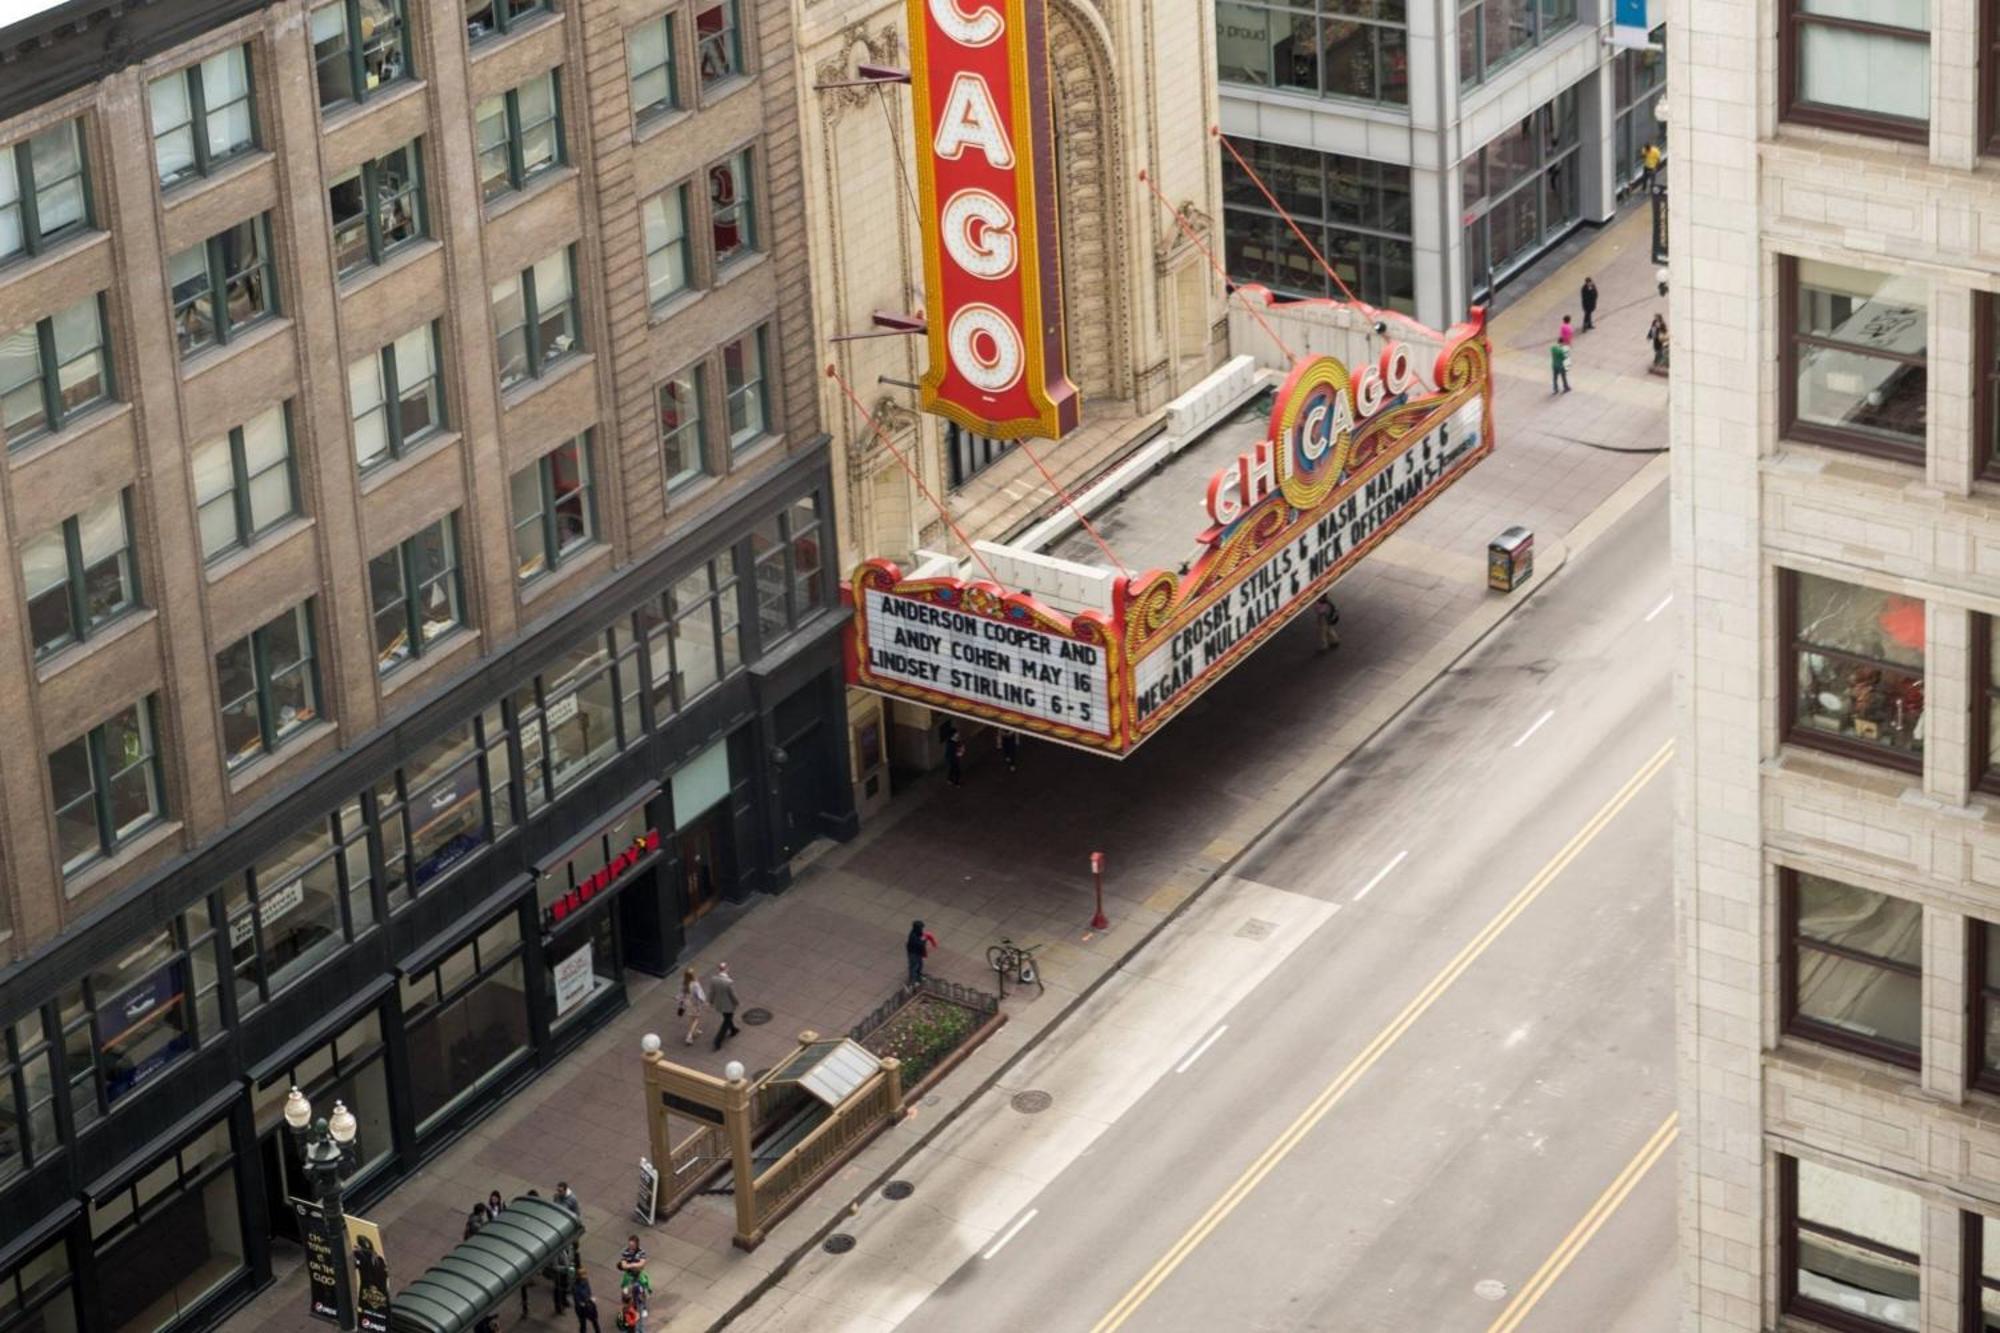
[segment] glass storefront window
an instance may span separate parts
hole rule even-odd
[[[1922,601],[1813,575],[1786,571],[1786,603],[1793,629],[1789,646],[1794,710],[1787,739],[1909,769],[1920,768],[1924,739],[1925,606]]]
[[[257,1133],[278,1135],[285,1188],[290,1198],[310,1201],[314,1192],[304,1169],[296,1136],[283,1126],[282,1113],[285,1096],[293,1085],[300,1087],[319,1114],[328,1114],[337,1100],[354,1114],[359,1126],[355,1142],[359,1165],[349,1184],[363,1177],[394,1150],[381,1024],[378,1012],[372,1009],[328,1043],[303,1056],[295,1066],[260,1085],[256,1109]]]
[[[548,919],[551,911],[574,890],[584,886],[637,842],[643,840],[648,828],[646,807],[642,804],[625,813],[603,830],[587,839],[567,858],[550,866],[539,876],[537,884],[537,905],[548,926],[556,922]]]
[[[21,1018],[0,1034],[0,1185],[43,1161],[59,1148],[55,1111],[56,1092],[52,1062],[53,1043],[47,1031],[45,1015],[39,1009]],[[4,1300],[5,1288],[0,1285],[0,1300]]]
[[[510,909],[475,940],[450,953],[434,967],[403,982],[404,1022],[408,1039],[412,1102],[421,1135],[509,1070],[528,1050],[529,1028],[518,920]]]
[[[558,948],[550,966],[550,992],[553,998],[552,1028],[559,1030],[569,1025],[589,1011],[592,1003],[618,986],[617,947],[613,912],[599,913],[588,933],[566,940]]]
[[[152,1333],[191,1313],[202,1299],[246,1272],[236,1172],[230,1151],[228,1121],[219,1121],[124,1187],[93,1201],[90,1213],[99,1271],[111,1276],[98,1289],[106,1329],[122,1333]]]
[[[521,747],[523,786],[526,812],[530,818],[547,804],[545,749],[541,712],[532,681],[514,691],[511,701]]]
[[[544,709],[552,790],[559,795],[618,750],[618,737],[612,678],[609,670],[610,654],[601,636],[572,651],[544,676]]]
[[[73,1278],[65,1241],[58,1239],[41,1247],[9,1270],[0,1270],[0,1329],[8,1333],[76,1333],[78,1326]]]
[[[1577,89],[1569,88],[1490,141],[1463,163],[1462,196],[1466,213],[1474,218],[1466,227],[1467,284],[1477,294],[1528,263],[1547,246],[1574,228],[1581,220],[1580,102]]]
[[[187,1000],[187,960],[177,944],[175,928],[170,925],[93,969],[86,981],[91,1020],[81,1031],[95,1030],[94,1043],[67,1043],[73,1080],[79,1076],[78,1057],[82,1057],[81,1076],[88,1077],[93,1067],[106,1105],[111,1105],[193,1049],[193,1024]]]
[[[1256,185],[1259,178],[1360,301],[1413,313],[1416,291],[1409,259],[1411,225],[1409,168],[1392,164],[1245,139],[1237,146],[1249,168],[1247,172],[1226,149],[1221,150],[1229,273],[1238,281],[1256,281],[1286,295],[1340,299],[1343,295]]]
[[[680,577],[669,590],[667,612],[671,625],[671,655],[656,638],[650,650],[656,717],[665,717],[708,691],[740,666],[742,660],[734,554],[728,552]]]
[[[507,730],[500,707],[494,704],[483,711],[480,720],[480,738],[486,756],[487,772],[486,781],[490,796],[489,802],[494,840],[499,841],[514,828],[514,780],[507,740]]]
[[[469,722],[428,745],[403,767],[402,775],[409,829],[410,882],[418,894],[486,845],[487,827],[476,742]]]

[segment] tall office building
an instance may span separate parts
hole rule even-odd
[[[1681,0],[1671,10],[1673,561],[1683,640],[1676,678],[1681,1237],[1689,1329],[1979,1330],[2000,1327],[2000,708],[2000,396],[2000,202],[1995,9],[1964,0],[1848,8],[1758,0]]]
[[[1652,49],[1615,49],[1610,4],[1585,0],[1214,0],[1222,128],[1356,297],[1445,327],[1577,227],[1608,220],[1639,175],[1642,149],[1665,133],[1653,110],[1665,85],[1666,62],[1655,27]],[[1246,174],[1225,154],[1223,187],[1230,276],[1293,295],[1340,296],[1319,265]]]
[[[359,1205],[403,1176],[623,1005],[628,972],[661,972],[717,926],[709,908],[782,886],[803,842],[850,829],[827,445],[819,426],[798,166],[797,94],[788,0],[174,0],[157,3],[74,0],[0,27],[0,640],[13,655],[0,712],[0,1328],[116,1333],[204,1327],[268,1276],[273,1245],[298,1233],[299,1159],[279,1112],[294,1081],[323,1108],[343,1100],[360,1122]]]

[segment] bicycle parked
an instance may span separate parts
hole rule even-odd
[[[1005,995],[1009,974],[1021,985],[1034,984],[1039,994],[1045,991],[1033,954],[1042,946],[1015,945],[1010,938],[1004,936],[997,945],[989,947],[986,955],[989,967],[994,970],[998,979],[1001,996]]]

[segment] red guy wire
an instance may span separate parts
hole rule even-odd
[[[1198,236],[1153,181],[1147,171],[1140,169],[1138,178],[1147,185],[1155,197],[1174,220],[1182,235],[1204,255],[1213,270],[1238,297],[1242,297],[1244,308],[1278,347],[1289,362],[1297,363],[1298,359],[1296,355],[1243,293],[1241,286],[1232,284],[1226,271],[1213,252]]]
[[[965,548],[970,558],[979,565],[994,584],[1000,585],[1001,581],[973,545],[971,541],[923,481],[919,473],[863,404],[835,365],[830,363],[826,370],[827,375],[838,383],[849,402],[873,430],[878,440],[887,447]]]
[[[1089,519],[1077,505],[1069,493],[1044,465],[1024,439],[1016,442],[1023,453],[1027,455],[1053,490],[1057,493],[1097,545],[1116,568],[1129,579],[1132,572],[1115,554]]]

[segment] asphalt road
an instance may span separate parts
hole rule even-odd
[[[1185,1033],[1159,1080],[1034,1200],[1029,1221],[959,1269],[901,1324],[912,1330],[1215,1330],[1669,1329],[1676,1324],[1673,1233],[1670,780],[1659,764],[1671,730],[1666,491],[1662,486],[1571,561],[1563,573],[1233,867],[1236,877],[1338,906],[1253,991]]]

